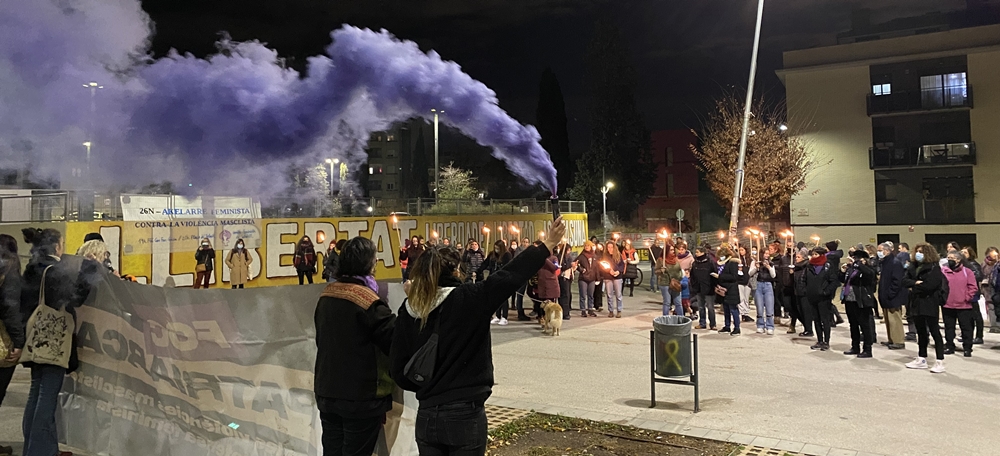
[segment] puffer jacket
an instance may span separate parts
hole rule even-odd
[[[937,319],[940,314],[940,309],[944,303],[939,293],[945,280],[944,276],[939,265],[935,263],[923,263],[918,265],[911,264],[903,281],[903,286],[910,289],[910,301],[912,315],[930,317]]]
[[[739,258],[734,257],[722,262],[717,263],[718,284],[726,289],[726,293],[723,299],[724,304],[734,305],[739,304],[741,299],[738,286],[742,278],[746,274],[741,270],[742,266]]]
[[[714,271],[713,263],[706,254],[700,257],[696,257],[691,270],[689,283],[690,293],[693,295],[705,294],[703,295],[713,295],[716,281],[711,275]]]
[[[542,267],[538,272],[538,285],[536,291],[540,299],[553,300],[560,298],[560,290],[558,278],[561,269],[557,266],[558,259],[552,254],[545,262]]]

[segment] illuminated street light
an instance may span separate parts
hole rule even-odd
[[[602,215],[602,223],[604,227],[604,238],[607,239],[607,233],[609,224],[606,212],[606,206],[607,194],[614,186],[613,182],[608,181],[606,185],[601,187],[602,199],[603,204]]]
[[[438,202],[439,179],[440,175],[439,156],[439,115],[446,113],[443,110],[431,109],[431,112],[434,113],[434,188],[434,192],[435,202]]]

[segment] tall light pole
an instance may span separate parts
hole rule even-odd
[[[604,229],[604,237],[606,241],[607,237],[609,225],[606,208],[607,194],[614,186],[613,182],[608,182],[603,186],[601,187],[602,197],[602,222]]]
[[[764,0],[758,0],[757,17],[749,78],[740,145],[731,213],[730,228],[730,240],[736,239],[739,219],[739,206],[744,180],[744,168],[749,130],[749,122],[751,114],[751,106],[754,90],[755,77],[760,39],[762,19],[764,7]]]
[[[334,166],[340,163],[338,158],[330,159],[329,158],[324,161],[330,166],[329,180],[330,178],[330,196],[332,197],[334,194]],[[338,174],[339,177],[339,171]]]
[[[438,202],[440,168],[439,163],[439,114],[442,114],[446,111],[434,109],[430,109],[433,114],[434,112],[434,194],[435,202]]]

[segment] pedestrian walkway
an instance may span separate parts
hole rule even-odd
[[[560,337],[543,336],[535,324],[519,323],[493,330],[496,385],[490,404],[589,419],[617,422],[797,453],[831,455],[992,454],[996,411],[989,406],[1000,393],[1000,350],[989,349],[1000,344],[1000,334],[987,334],[986,346],[977,346],[972,358],[947,356],[947,373],[934,375],[925,370],[908,370],[903,365],[916,355],[917,345],[909,342],[904,350],[890,351],[882,346],[875,347],[873,359],[859,359],[841,354],[851,346],[847,324],[834,328],[830,352],[811,351],[814,340],[783,334],[787,328],[779,327],[775,336],[753,334],[754,323],[743,323],[744,334],[736,337],[699,329],[701,376],[701,413],[693,414],[693,393],[690,387],[657,384],[658,408],[649,410],[649,334],[652,318],[660,313],[659,295],[637,290],[635,298],[626,298],[624,319],[573,317],[564,323]],[[884,326],[878,326],[879,340],[885,340]]]

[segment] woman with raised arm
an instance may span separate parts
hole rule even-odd
[[[461,257],[453,247],[429,250],[410,265],[410,281],[405,286],[408,300],[399,310],[390,355],[392,378],[404,389],[415,392],[419,403],[415,435],[420,455],[485,454],[487,446],[487,422],[484,405],[491,394],[494,382],[490,328],[490,320],[509,297],[541,268],[565,234],[565,226],[559,217],[550,227],[542,244],[528,247],[505,267],[479,282],[465,282],[461,268]]]

